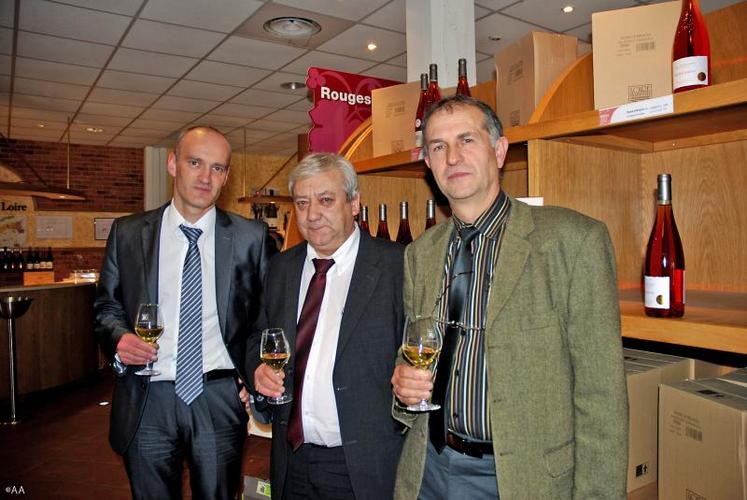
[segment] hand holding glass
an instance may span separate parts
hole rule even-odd
[[[281,371],[288,362],[290,355],[290,346],[282,328],[271,328],[262,331],[260,354],[261,361],[277,372]],[[292,395],[284,394],[278,397],[271,397],[267,399],[268,403],[277,405],[287,403],[293,400]]]
[[[429,370],[437,360],[442,347],[443,339],[441,330],[431,318],[418,318],[412,319],[408,318],[405,325],[403,336],[402,350],[405,360],[415,368]],[[424,398],[419,404],[407,406],[408,411],[423,412],[439,409],[440,405],[432,403]]]
[[[135,322],[135,332],[139,338],[152,345],[156,344],[162,333],[164,328],[162,312],[158,304],[140,304]],[[146,376],[161,375],[158,371],[153,369],[152,361],[148,361],[144,368],[136,372],[135,375]]]

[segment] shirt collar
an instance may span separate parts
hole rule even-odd
[[[478,217],[473,224],[483,236],[492,239],[497,239],[500,233],[500,229],[504,225],[510,210],[510,198],[501,190],[491,206]],[[457,233],[468,224],[460,220],[456,215],[452,215],[452,219],[454,223]]]
[[[179,212],[172,199],[171,204],[166,207],[164,217],[164,229],[178,235],[181,238],[186,239],[186,237],[179,227],[182,224],[189,227],[200,228],[203,232],[203,236],[209,236],[214,232],[216,217],[216,209],[214,205],[198,220],[194,223],[188,222]]]
[[[335,265],[328,271],[338,274],[342,273],[355,263],[360,239],[360,231],[357,224],[354,224],[354,228],[352,233],[338,249],[330,257],[320,257],[314,248],[308,243],[307,248],[306,263],[313,265],[312,259],[317,258],[329,258],[335,260]]]

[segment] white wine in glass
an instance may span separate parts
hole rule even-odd
[[[158,304],[140,304],[135,322],[135,332],[139,338],[150,344],[155,344],[162,334],[164,328],[162,312]],[[158,371],[152,368],[152,361],[149,361],[144,368],[136,372],[135,375],[148,376],[161,375]]]
[[[419,369],[430,370],[437,360],[442,347],[443,341],[440,325],[431,318],[418,317],[414,319],[407,318],[404,329],[402,347],[402,352],[405,359],[412,366]],[[424,399],[419,404],[407,406],[407,410],[415,412],[423,412],[440,409],[440,405],[436,404]]]
[[[283,369],[289,360],[290,354],[290,346],[282,328],[270,328],[262,331],[261,341],[260,356],[261,361],[272,369],[277,372]],[[292,395],[284,394],[278,397],[270,397],[267,399],[268,403],[278,405],[287,403],[292,401]]]

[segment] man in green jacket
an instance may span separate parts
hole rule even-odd
[[[395,498],[502,498],[506,499],[625,498],[626,485],[628,414],[619,321],[614,254],[606,227],[600,222],[562,207],[530,207],[501,191],[500,176],[508,147],[499,119],[486,104],[471,98],[456,96],[440,101],[424,118],[426,162],[451,206],[452,217],[428,231],[406,249],[404,285],[405,312],[408,318],[428,317],[445,336],[434,379],[429,372],[400,363],[393,372],[394,417],[409,427],[398,469]],[[430,397],[443,408],[426,413],[411,413],[403,408]]]

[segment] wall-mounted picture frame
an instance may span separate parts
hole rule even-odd
[[[94,218],[94,240],[107,240],[114,218]]]

